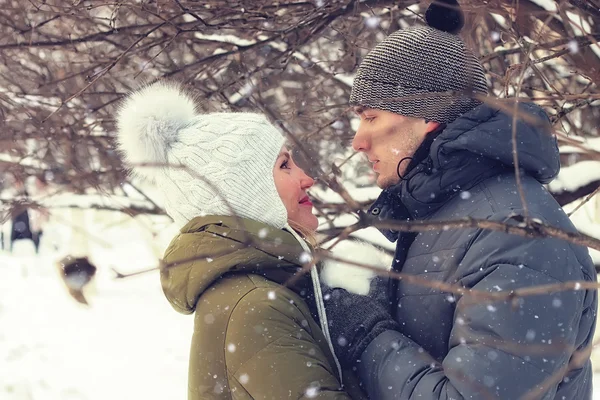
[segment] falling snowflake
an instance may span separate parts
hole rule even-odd
[[[342,346],[342,347],[347,345],[347,339],[345,337],[341,336],[340,336],[337,341],[340,346]]]
[[[377,16],[370,16],[365,19],[365,25],[369,28],[373,29],[378,27],[380,23],[381,19]]]
[[[536,336],[536,331],[531,329],[527,331],[526,335],[526,339],[530,341],[534,340]]]
[[[240,383],[244,384],[248,383],[249,379],[249,378],[248,374],[245,374],[245,373],[241,375],[239,379]]]
[[[269,229],[267,228],[263,228],[259,230],[258,235],[261,238],[265,238],[267,236]]]
[[[487,310],[491,312],[495,312],[497,310],[496,307],[490,304],[491,305],[487,305]]]
[[[466,200],[470,198],[471,197],[471,193],[468,191],[464,191],[460,193],[460,195],[461,199]]]
[[[232,343],[230,343],[229,345],[228,343],[227,350],[232,353],[236,351],[236,345]]]
[[[210,263],[214,260],[212,258],[208,257],[207,256],[206,260],[209,264]]]
[[[491,33],[491,40],[496,42],[500,40],[501,36],[501,34],[499,32],[493,31]]]
[[[269,291],[268,294],[268,299],[273,300],[277,299],[276,298],[276,294],[275,291]]]
[[[578,53],[579,49],[579,45],[577,41],[576,40],[572,40],[568,42],[567,46],[571,54],[574,54]]]
[[[304,264],[311,262],[312,258],[311,254],[307,252],[303,252],[300,256],[299,261]]]
[[[552,302],[553,307],[558,308],[562,306],[562,301],[558,298],[554,298]]]
[[[311,385],[306,389],[305,393],[305,397],[308,398],[316,398],[319,394],[319,387],[317,383],[311,383]]]
[[[211,314],[206,314],[204,317],[204,322],[208,324],[213,324],[215,321],[215,317]]]

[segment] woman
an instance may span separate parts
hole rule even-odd
[[[153,181],[164,197],[166,211],[182,229],[165,252],[161,277],[164,293],[174,308],[181,313],[195,313],[195,326],[191,347],[188,399],[278,399],[295,398],[348,399],[362,396],[352,384],[341,390],[341,368],[332,351],[317,274],[313,267],[311,278],[303,277],[290,286],[283,286],[310,259],[308,246],[298,233],[314,231],[318,224],[306,191],[314,182],[296,165],[284,145],[284,138],[262,115],[250,113],[215,113],[202,115],[197,113],[193,99],[174,84],[156,83],[131,94],[122,105],[117,119],[119,146],[133,172]]]

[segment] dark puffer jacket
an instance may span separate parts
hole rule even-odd
[[[592,373],[590,361],[575,366],[562,376],[574,353],[590,344],[595,329],[597,298],[596,291],[572,290],[521,298],[516,303],[476,301],[401,281],[392,285],[394,319],[401,325],[401,331],[385,331],[370,344],[360,359],[359,374],[372,399],[519,399],[528,392],[536,399],[591,399]],[[483,105],[455,120],[433,141],[428,156],[409,173],[406,180],[383,192],[369,211],[381,219],[448,220],[469,217],[517,224],[524,213],[513,168],[512,143],[512,117]],[[586,249],[554,238],[533,239],[480,229],[447,229],[416,234],[399,234],[390,230],[383,232],[389,239],[398,243],[394,268],[403,273],[489,292],[510,291],[517,288],[571,281],[596,281],[596,272]],[[547,224],[575,232],[574,226],[542,184],[551,181],[559,172],[559,154],[546,114],[534,104],[520,106],[528,119],[517,123],[518,158],[522,174],[522,186],[529,216]]]

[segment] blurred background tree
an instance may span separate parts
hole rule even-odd
[[[414,24],[423,24],[423,14],[430,1],[338,0],[212,0],[199,2],[187,0],[4,0],[0,15],[0,177],[3,186],[2,201],[5,218],[33,204],[29,197],[13,189],[29,177],[36,177],[46,184],[45,197],[60,193],[121,197],[119,205],[91,201],[82,206],[120,210],[133,215],[140,213],[159,214],[163,212],[143,185],[128,178],[114,144],[116,107],[126,92],[161,78],[182,81],[198,99],[203,110],[261,110],[297,140],[308,153],[302,162],[314,176],[325,177],[336,173],[356,186],[373,186],[373,174],[358,156],[340,172],[334,167],[353,154],[349,148],[357,121],[347,104],[354,70],[368,51],[389,33]],[[600,50],[595,41],[600,37],[600,9],[593,0],[550,0],[488,1],[462,0],[461,5],[467,14],[467,23],[461,34],[479,56],[486,68],[493,95],[501,100],[519,96],[542,104],[552,116],[563,155],[563,167],[584,163],[576,182],[559,181],[549,187],[562,205],[590,195],[600,184],[600,172],[595,174],[600,148],[598,136],[600,83]],[[342,213],[343,207],[316,203],[323,215]],[[54,205],[58,207],[83,207],[68,201]],[[361,206],[374,198],[364,198]]]

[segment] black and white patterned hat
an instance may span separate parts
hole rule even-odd
[[[409,28],[397,31],[380,43],[368,54],[359,67],[354,81],[350,98],[350,104],[385,110],[406,116],[421,118],[442,123],[448,123],[481,103],[474,98],[474,94],[487,95],[487,84],[483,68],[476,56],[467,48],[462,40],[457,34],[464,25],[464,15],[456,0],[436,0],[426,11],[426,20],[429,26]]]

